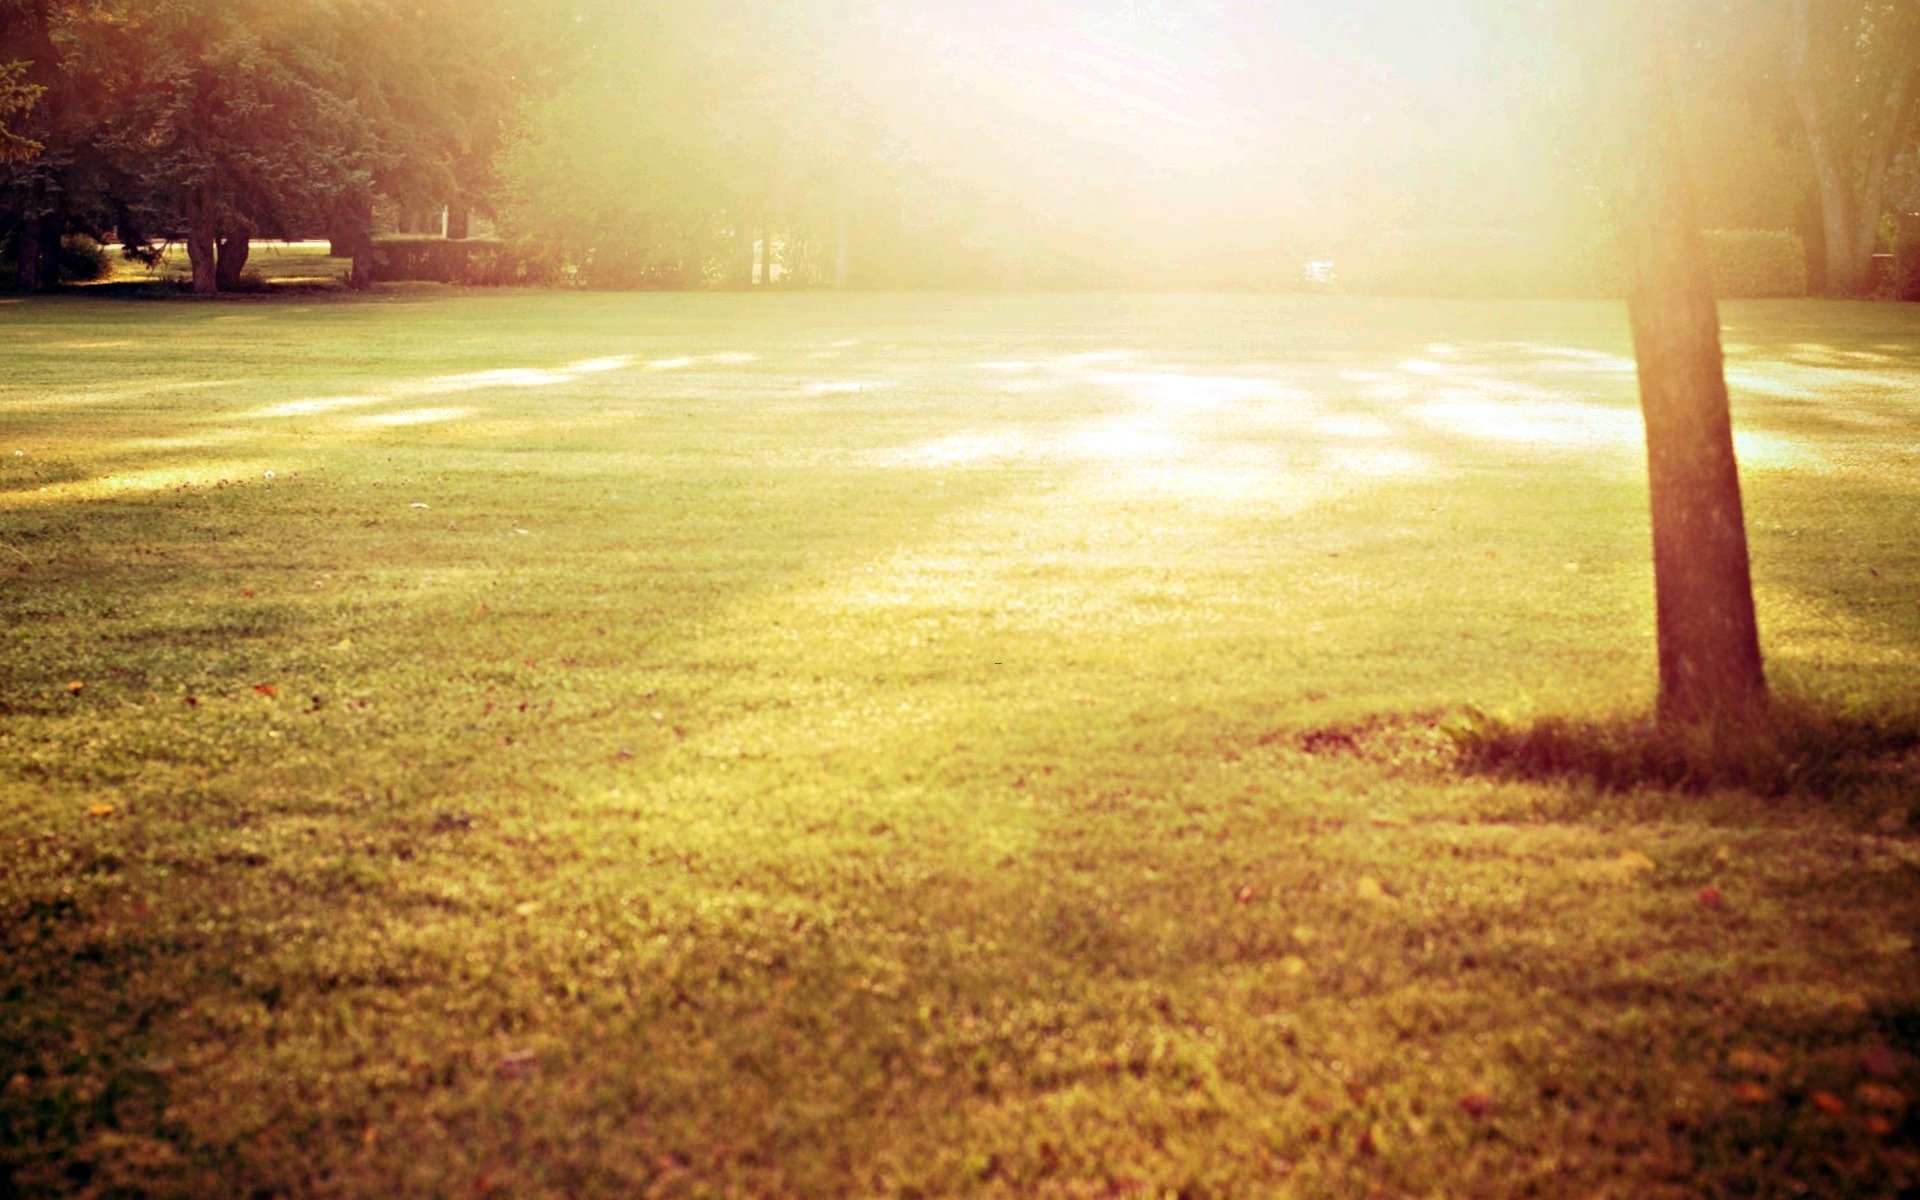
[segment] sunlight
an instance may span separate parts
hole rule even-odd
[[[1136,401],[1150,408],[1184,411],[1217,409],[1230,404],[1304,398],[1304,393],[1263,380],[1239,376],[1203,375],[1168,372],[1133,374],[1101,374],[1091,377],[1090,382],[1124,390]]]
[[[801,389],[802,394],[813,397],[844,396],[889,390],[898,385],[891,381],[843,381],[837,382],[822,381],[806,384]]]
[[[1825,457],[1798,440],[1768,431],[1735,429],[1734,442],[1738,463],[1744,469],[1768,470],[1792,468],[1818,471],[1828,466]]]
[[[1135,462],[1176,458],[1187,452],[1190,443],[1186,439],[1156,424],[1123,418],[1067,435],[1060,443],[1060,449],[1066,454],[1087,460]]]
[[[1029,451],[1031,444],[1026,435],[1010,432],[950,434],[949,435],[882,455],[880,461],[885,465],[933,469],[997,461],[1021,457]]]
[[[742,365],[759,361],[759,355],[742,352],[728,352],[704,356],[678,356],[649,361],[644,365],[644,369],[651,372],[677,371],[704,365]]]
[[[1476,439],[1572,448],[1635,448],[1642,443],[1643,429],[1638,411],[1604,407],[1575,401],[1540,398],[1520,402],[1490,399],[1482,392],[1467,388],[1444,388],[1437,393],[1441,398],[1409,406],[1407,416],[1435,428]]]
[[[476,415],[477,410],[466,407],[435,407],[407,410],[398,412],[374,414],[356,418],[350,423],[358,426],[383,428],[416,426],[462,420]]]
[[[634,360],[628,355],[583,360],[550,370],[537,368],[507,368],[440,376],[388,384],[376,392],[292,400],[256,409],[240,415],[250,420],[319,415],[335,411],[411,399],[461,394],[492,389],[527,389],[550,388],[577,382],[583,377],[620,371],[632,365]]]
[[[268,460],[231,460],[223,462],[179,465],[120,472],[90,479],[67,481],[30,490],[0,492],[0,509],[19,510],[72,502],[101,501],[167,491],[202,489],[243,484],[262,479],[268,470],[285,468],[283,464]]]
[[[285,402],[255,410],[242,416],[252,418],[267,418],[318,415],[343,409],[366,406],[385,402],[390,397],[379,395],[343,395],[330,397],[318,397]]]

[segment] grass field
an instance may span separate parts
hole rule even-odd
[[[1616,306],[1207,297],[419,295],[163,303],[75,298],[0,306],[0,1195],[871,1197],[1903,1196],[1920,1189],[1920,757],[1889,736],[1776,791],[1684,791],[1466,769],[1455,740],[1492,720],[1628,722],[1652,703],[1653,646],[1643,467],[1624,317]],[[1910,729],[1920,703],[1920,307],[1779,302],[1725,308],[1765,648],[1773,681],[1818,730]]]

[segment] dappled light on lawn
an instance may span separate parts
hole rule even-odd
[[[47,485],[29,490],[0,490],[0,510],[43,508],[70,503],[143,498],[175,491],[217,489],[238,486],[259,486],[273,468],[283,462],[276,459],[202,461],[137,470],[120,471],[94,478]]]
[[[121,1111],[152,1140],[293,1177],[315,1164],[367,1195],[534,1162],[633,1168],[601,1191],[840,1195],[847,1172],[802,1146],[898,1148],[864,1191],[948,1195],[998,1161],[1012,1197],[1070,1178],[1118,1195],[1108,1151],[1131,1155],[1124,1180],[1222,1180],[1219,1195],[1358,1194],[1400,1170],[1414,1195],[1480,1161],[1493,1178],[1539,1180],[1537,1146],[1645,1145],[1582,1180],[1655,1179],[1759,1119],[1877,1153],[1895,1141],[1865,1127],[1913,1074],[1881,1018],[1911,997],[1911,906],[1898,761],[1828,799],[1691,796],[1455,768],[1461,739],[1544,712],[1580,714],[1629,737],[1650,699],[1652,609],[1631,375],[1580,366],[1622,349],[1614,309],[1291,304],[1270,299],[845,297],[826,309],[770,298],[529,296],[328,307],[222,327],[155,305],[154,388],[111,406],[85,402],[84,364],[32,359],[51,398],[0,434],[2,791],[22,934],[5,954],[37,1035],[60,1052],[0,1103],[64,1104],[92,1084],[92,1063],[145,1065],[152,1044],[122,1020],[133,1004],[169,1051],[164,1120]],[[1872,385],[1816,406],[1753,392],[1740,431],[1825,464],[1751,474],[1761,613],[1778,671],[1880,704],[1918,704],[1910,527],[1919,480],[1879,421],[1912,425],[1907,399]],[[56,340],[87,340],[104,308],[50,306],[31,317]],[[275,366],[229,388],[171,391],[239,358]],[[412,335],[369,362],[363,348],[400,321]]]

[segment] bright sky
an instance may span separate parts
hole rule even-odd
[[[936,0],[893,11],[894,33],[921,107],[895,114],[909,143],[936,146],[980,191],[1079,224],[1094,239],[1157,232],[1170,252],[1187,255],[1263,239],[1259,230],[1285,227],[1310,240],[1336,241],[1352,223],[1373,227],[1413,210],[1456,210],[1483,218],[1530,203],[1524,176],[1539,171],[1538,159],[1515,143],[1538,144],[1523,104],[1492,83],[1526,61],[1526,47],[1504,48],[1468,0],[1350,0],[1346,4],[1244,0],[1111,3]]]

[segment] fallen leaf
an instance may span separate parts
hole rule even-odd
[[[1377,814],[1370,818],[1372,826],[1386,828],[1409,828],[1411,823],[1407,818],[1395,815]]]
[[[1811,1103],[1824,1114],[1831,1116],[1841,1116],[1846,1114],[1847,1108],[1845,1101],[1830,1092],[1822,1091],[1814,1091],[1809,1098]]]
[[[116,811],[116,806],[109,803],[91,805],[88,810],[88,815],[94,818],[104,818],[112,816]]]
[[[1861,1051],[1860,1060],[1862,1067],[1870,1073],[1883,1078],[1893,1078],[1899,1074],[1899,1065],[1892,1050],[1884,1045],[1873,1045]]]
[[[279,693],[277,686],[270,683],[261,683],[253,686],[252,690],[256,693],[267,698],[275,698]]]
[[[1780,1073],[1785,1067],[1784,1062],[1776,1056],[1751,1048],[1738,1048],[1729,1054],[1727,1062],[1729,1069],[1736,1073],[1765,1077],[1771,1077]]]
[[[1368,876],[1363,876],[1356,881],[1355,888],[1356,894],[1363,899],[1376,901],[1390,899],[1384,887],[1378,880]]]
[[[1306,959],[1297,955],[1289,955],[1280,960],[1279,967],[1282,973],[1290,977],[1299,977],[1304,975],[1311,969]]]
[[[1615,861],[1618,867],[1629,872],[1646,872],[1653,871],[1656,867],[1655,861],[1643,853],[1633,850],[1624,850]]]
[[[541,906],[538,902],[529,901],[517,905],[515,909],[516,914],[522,917],[532,917],[540,912]]]
[[[1719,909],[1725,906],[1725,898],[1717,887],[1708,886],[1700,890],[1697,896],[1698,902],[1701,906],[1711,909]]]
[[[1235,902],[1240,905],[1245,905],[1249,904],[1258,897],[1259,891],[1257,885],[1250,882],[1241,886],[1235,893]]]
[[[539,1063],[537,1055],[531,1051],[520,1051],[503,1056],[498,1065],[498,1072],[502,1078],[513,1080],[523,1080],[529,1078],[538,1071]]]
[[[71,681],[66,686],[66,691],[71,695],[77,695],[84,691],[87,685],[84,681]]]
[[[1862,1083],[1855,1090],[1855,1096],[1865,1107],[1890,1112],[1898,1112],[1906,1108],[1907,1098],[1902,1091],[1885,1085],[1872,1083]]]
[[[1494,1110],[1494,1099],[1488,1094],[1481,1091],[1474,1091],[1462,1096],[1458,1102],[1458,1107],[1468,1115],[1478,1118],[1488,1116]]]
[[[430,506],[426,503],[422,502],[415,502],[410,505],[410,508],[417,510],[424,510],[429,509]]]
[[[1742,1105],[1753,1107],[1765,1104],[1772,1099],[1772,1091],[1764,1085],[1750,1080],[1736,1084],[1733,1089],[1734,1098]]]

